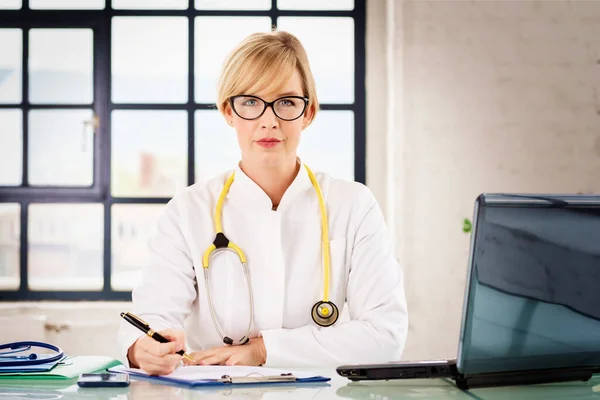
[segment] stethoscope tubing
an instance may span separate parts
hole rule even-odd
[[[253,294],[250,273],[246,262],[241,263],[246,280],[250,300],[248,305],[250,318],[249,319],[247,331],[244,337],[237,342],[231,344],[243,344],[248,341],[254,316],[254,309]],[[209,268],[204,268],[204,278],[209,308],[214,325],[220,337],[224,340],[226,338],[222,333],[216,317],[216,314],[212,300],[210,291],[209,276]],[[212,251],[210,255],[210,259],[222,251],[230,251],[237,255],[237,252],[231,248],[219,248]]]
[[[7,366],[30,366],[51,363],[51,362],[60,361],[64,356],[63,350],[59,347],[48,343],[35,341],[23,341],[19,342],[15,342],[3,344],[0,345],[0,350],[6,349],[12,350],[14,351],[2,352],[0,351],[0,366],[4,367]],[[49,357],[38,357],[36,354],[35,357],[27,356],[25,359],[24,356],[10,356],[6,357],[7,354],[14,354],[20,350],[17,349],[27,350],[32,347],[38,347],[50,350],[57,353],[53,355],[49,355]]]

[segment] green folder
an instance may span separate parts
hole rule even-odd
[[[0,381],[7,379],[24,379],[53,380],[70,379],[78,377],[81,373],[91,373],[100,371],[120,365],[120,362],[112,358],[104,356],[76,356],[72,357],[68,357],[50,371],[42,372],[22,372],[4,373],[0,374]]]

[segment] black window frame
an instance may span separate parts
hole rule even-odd
[[[271,10],[195,10],[193,0],[189,0],[189,7],[185,10],[112,10],[112,0],[107,0],[104,10],[33,10],[29,8],[29,0],[24,0],[20,10],[0,10],[0,28],[20,28],[23,33],[22,82],[22,100],[20,104],[0,104],[0,109],[21,109],[23,114],[23,186],[0,186],[0,203],[18,203],[20,207],[20,285],[18,290],[0,290],[0,301],[29,301],[50,300],[73,301],[131,301],[131,291],[120,291],[111,289],[111,208],[113,204],[166,204],[171,197],[111,197],[111,111],[116,110],[182,110],[188,113],[187,185],[195,184],[195,110],[215,110],[215,103],[196,103],[194,98],[195,82],[194,78],[195,52],[195,16],[266,16],[271,18],[271,25],[277,27],[277,17],[353,17],[354,24],[354,103],[344,104],[321,103],[320,110],[354,111],[354,173],[356,181],[366,184],[366,53],[365,49],[366,21],[366,0],[354,0],[354,10],[277,10],[277,0],[271,0]],[[180,104],[112,104],[111,99],[111,19],[116,16],[182,16],[188,18],[188,102]],[[104,283],[101,291],[41,291],[28,289],[28,208],[31,203],[100,203],[104,205],[103,273]],[[93,109],[101,123],[94,136],[94,182],[92,186],[79,188],[27,186],[28,170],[28,111],[45,108],[76,109]],[[29,51],[29,31],[33,28],[91,28],[94,32],[94,101],[92,105],[30,105],[28,95],[29,87],[27,66]]]

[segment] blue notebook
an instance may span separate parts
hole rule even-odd
[[[183,385],[191,387],[206,386],[217,386],[245,384],[278,384],[289,383],[294,384],[328,382],[330,378],[318,375],[313,373],[261,367],[231,366],[181,366],[172,373],[168,375],[158,376],[152,376],[140,369],[130,368],[121,365],[109,369],[110,372],[128,373],[130,378],[155,381]]]

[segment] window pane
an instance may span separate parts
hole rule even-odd
[[[96,10],[105,8],[105,0],[30,0],[29,4],[31,9],[96,9]]]
[[[217,81],[226,55],[242,40],[247,36],[256,32],[270,32],[271,19],[267,17],[197,17],[195,21],[195,102],[200,103],[216,103]]]
[[[214,10],[218,9],[225,10],[267,10],[271,9],[271,0],[195,0],[195,9]]]
[[[22,111],[19,109],[6,109],[0,111],[0,186],[16,186],[22,184]]]
[[[159,214],[164,209],[164,205],[132,204],[118,204],[112,206],[111,248],[112,254],[111,259],[112,264],[111,285],[114,290],[132,290],[141,277],[141,270],[149,261],[148,239],[155,229]]]
[[[0,29],[0,104],[16,104],[21,103],[22,99],[22,30],[18,29]]]
[[[350,111],[319,111],[313,123],[303,132],[298,154],[307,165],[315,170],[324,172],[336,178],[354,180],[354,113]]]
[[[187,111],[113,111],[112,116],[112,196],[127,197],[169,197],[174,195],[175,191],[187,186]]]
[[[304,18],[296,17],[280,17],[278,21],[278,28],[294,34],[301,41],[307,52],[312,71],[315,77],[319,102],[324,103],[339,103],[346,104],[354,102],[354,24],[353,18],[337,17]]]
[[[235,130],[225,123],[223,117],[218,111],[208,110],[200,110],[195,112],[195,176],[197,182],[210,179],[223,172],[230,169],[234,169],[241,158],[240,152]]]
[[[20,284],[20,212],[20,205],[8,203],[9,204],[0,204],[0,290],[15,290],[19,288]]]
[[[29,90],[30,102],[36,104],[91,104],[93,100],[93,33],[91,29],[31,29],[30,34],[29,65]]]
[[[54,186],[91,186],[93,182],[93,135],[91,127],[86,127],[84,123],[91,120],[93,114],[91,110],[64,110],[48,109],[46,110],[32,110],[29,114],[29,141],[28,145],[29,157],[29,183],[33,185]]]
[[[112,99],[114,103],[186,103],[188,99],[188,20],[184,17],[114,17],[112,21]]]
[[[21,9],[22,7],[22,0],[0,0],[0,9]]]
[[[28,242],[29,246],[28,261],[29,287],[33,290],[100,290],[103,286],[103,204],[33,204],[29,206],[28,231]]]
[[[188,9],[189,1],[187,0],[142,0],[144,1],[136,0],[112,0],[112,8],[115,9],[178,9],[180,10],[184,9]]]
[[[354,10],[354,0],[277,0],[277,7],[281,10]]]

